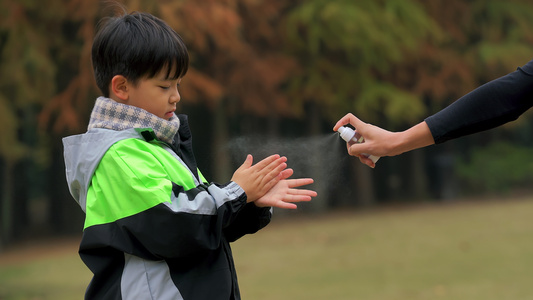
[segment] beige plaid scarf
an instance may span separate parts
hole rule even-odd
[[[88,129],[97,128],[104,128],[119,131],[132,128],[152,128],[158,138],[163,141],[172,144],[173,139],[179,128],[180,124],[178,117],[174,114],[168,121],[152,114],[143,109],[137,107],[119,103],[111,99],[104,97],[98,97],[93,108],[90,118]]]

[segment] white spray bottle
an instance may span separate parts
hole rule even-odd
[[[359,134],[358,135],[357,131],[345,126],[342,126],[337,130],[341,138],[351,145],[355,143],[360,143],[364,142],[364,138]],[[375,163],[379,160],[380,157],[363,153],[364,156],[370,159]]]

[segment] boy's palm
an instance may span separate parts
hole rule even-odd
[[[280,173],[280,180],[263,196],[254,202],[257,207],[275,207],[287,209],[296,209],[297,207],[294,202],[310,201],[312,196],[313,198],[318,194],[314,191],[310,190],[297,189],[295,188],[313,183],[313,179],[309,178],[293,179],[288,179],[293,173],[293,169],[286,169]]]

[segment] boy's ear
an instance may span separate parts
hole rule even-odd
[[[111,91],[111,95],[115,95],[118,99],[117,100],[127,101],[129,97],[128,90],[128,82],[126,78],[122,75],[116,75],[112,78],[110,87]]]

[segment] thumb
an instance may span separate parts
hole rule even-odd
[[[248,154],[244,163],[243,162],[243,166],[247,167],[248,168],[252,166],[253,162],[253,156],[250,154]]]
[[[253,159],[252,155],[248,154],[245,160],[241,166],[237,169],[237,171],[242,170],[243,170],[247,169],[251,167],[253,163]]]

